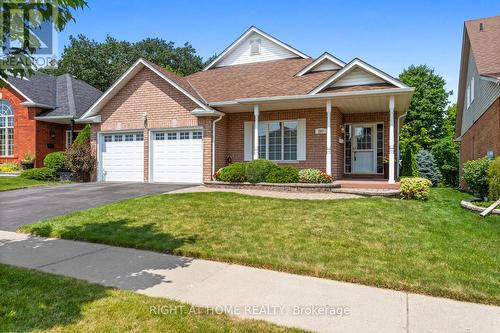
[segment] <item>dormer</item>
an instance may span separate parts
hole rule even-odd
[[[204,69],[205,71],[213,68],[229,66],[250,63],[293,58],[310,58],[307,55],[284,43],[259,29],[255,27],[251,27],[242,35],[228,47],[211,63]]]
[[[319,57],[307,66],[300,71],[296,76],[300,76],[304,75],[308,73],[323,71],[327,71],[338,70],[344,67],[345,63],[339,59],[333,56],[327,52],[325,52]]]

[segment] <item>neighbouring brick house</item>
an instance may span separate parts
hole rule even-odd
[[[384,179],[384,159],[389,160],[388,183],[394,183],[397,177],[398,133],[399,125],[409,105],[414,90],[385,73],[357,58],[347,64],[328,53],[314,59],[258,29],[252,26],[203,70],[186,77],[180,77],[150,62],[140,59],[126,72],[90,107],[81,120],[93,124],[92,144],[98,160],[97,181],[185,182],[198,183],[209,180],[217,169],[233,162],[263,158],[303,168],[319,168],[338,179],[360,177],[374,179]]]
[[[457,139],[461,142],[460,163],[460,170],[461,176],[463,163],[486,156],[494,157],[500,155],[500,16],[466,21],[464,27],[458,95],[456,131]]]
[[[88,108],[93,103],[101,96],[102,92],[79,80],[67,74],[58,77],[38,72],[28,78],[8,77],[0,89],[0,163],[13,162],[18,164],[25,154],[31,154],[36,156],[35,167],[43,167],[43,160],[48,153],[59,151],[64,151],[71,142],[78,132],[82,125],[74,123]]]

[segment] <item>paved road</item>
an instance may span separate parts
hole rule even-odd
[[[418,332],[476,332],[480,333],[497,332],[500,325],[500,307],[469,303],[360,285],[204,260],[194,259],[146,251],[73,241],[42,238],[16,233],[0,231],[0,263],[10,264],[77,278],[123,289],[131,290],[151,296],[170,298],[200,306],[215,307],[216,311],[226,311],[242,317],[267,320],[279,324],[323,332],[395,332],[399,333]]]
[[[156,184],[134,183],[86,183],[84,184],[72,184],[52,186],[46,186],[10,191],[0,192],[0,230],[14,231],[20,226],[38,221],[45,218],[61,215],[71,212],[90,208],[123,199],[158,193],[162,193],[192,186],[183,184]]]

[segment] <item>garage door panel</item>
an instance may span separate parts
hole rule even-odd
[[[105,134],[101,135],[101,152],[100,165],[102,181],[131,181],[142,182],[144,178],[144,150],[143,133],[127,133]]]
[[[151,156],[152,160],[152,181],[157,182],[171,182],[202,183],[203,157],[203,148],[201,131],[197,130],[192,130],[188,131],[184,130],[182,131],[160,131],[152,133],[152,152]]]

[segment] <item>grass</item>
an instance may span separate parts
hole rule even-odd
[[[471,196],[450,188],[431,189],[429,201],[424,202],[379,198],[373,198],[327,201],[299,201],[246,196],[232,193],[197,193],[156,195],[123,201],[71,214],[24,227],[20,230],[38,235],[81,240],[157,251],[230,262],[296,273],[469,301],[500,305],[500,216],[482,217],[459,206],[460,200]]]
[[[0,191],[12,190],[25,188],[38,186],[49,185],[61,184],[61,182],[51,182],[35,180],[22,178],[18,176],[17,177],[7,176],[0,176]]]
[[[187,304],[161,298],[148,297],[128,291],[117,290],[78,280],[0,264],[0,332],[46,331],[53,332],[222,332],[287,332],[292,330],[260,321],[238,319],[227,315],[219,315],[204,308],[194,308]]]

